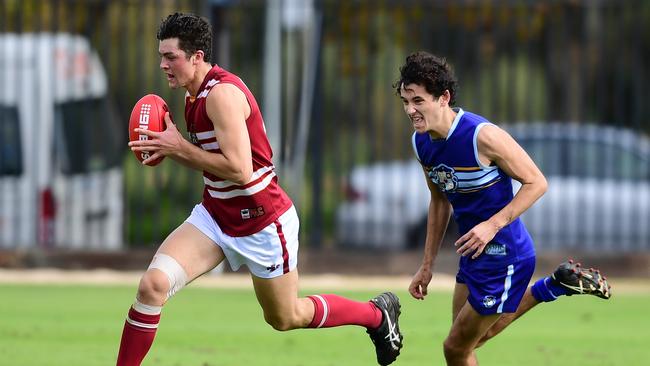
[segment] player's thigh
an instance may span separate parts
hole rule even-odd
[[[184,222],[179,227],[169,234],[159,248],[157,252],[171,256],[179,263],[186,273],[188,282],[190,282],[199,276],[211,270],[224,260],[224,254],[221,248],[211,239],[190,223]]]
[[[455,285],[452,302],[452,323],[454,322],[462,308],[466,304],[469,293],[468,288],[466,284],[457,282]]]
[[[500,318],[501,314],[481,315],[467,302],[462,306],[453,323],[448,336],[448,341],[452,343],[455,347],[469,348],[473,349],[489,328]]]

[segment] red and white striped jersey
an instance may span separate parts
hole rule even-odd
[[[221,154],[218,138],[215,134],[214,127],[206,112],[206,98],[212,88],[219,83],[229,83],[240,89],[246,96],[251,112],[246,121],[252,152],[253,175],[249,183],[242,186],[205,171],[203,173],[204,187],[203,204],[225,234],[236,237],[247,236],[258,232],[273,222],[293,205],[291,200],[279,185],[272,161],[272,150],[267,137],[262,116],[254,96],[239,77],[215,65],[207,74],[195,98],[186,93],[185,117],[189,134],[196,136],[194,144],[209,152]]]

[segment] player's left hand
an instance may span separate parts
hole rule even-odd
[[[414,276],[409,286],[409,293],[416,299],[420,300],[424,300],[424,297],[428,294],[427,287],[430,282],[432,278],[432,272],[430,267],[422,265]]]
[[[498,227],[489,221],[484,221],[473,228],[457,240],[454,244],[457,248],[457,252],[462,256],[466,256],[473,253],[472,258],[473,259],[477,258],[483,251],[485,247],[494,237],[498,231]]]
[[[151,152],[151,156],[142,162],[145,166],[148,162],[153,161],[162,156],[172,155],[176,153],[180,150],[184,139],[171,119],[168,112],[164,115],[166,126],[166,130],[159,132],[138,128],[134,129],[137,133],[148,136],[148,140],[142,140],[132,141],[128,144],[132,151],[147,151]]]

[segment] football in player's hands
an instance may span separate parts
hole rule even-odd
[[[137,101],[132,110],[129,121],[129,141],[148,140],[149,136],[133,131],[137,128],[160,132],[166,129],[166,125],[164,119],[165,114],[169,109],[165,101],[157,95],[153,94],[147,94]],[[141,162],[150,157],[150,152],[146,151],[133,151],[137,159]],[[154,166],[158,164],[163,160],[164,155],[146,165]]]

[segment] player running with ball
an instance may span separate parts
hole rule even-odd
[[[261,112],[253,95],[239,77],[210,62],[212,38],[211,27],[207,21],[195,15],[174,13],[162,21],[158,30],[160,65],[171,88],[184,88],[186,92],[185,117],[192,142],[184,139],[167,113],[165,118],[167,129],[162,132],[136,130],[149,136],[149,140],[129,142],[132,151],[150,151],[151,155],[144,164],[165,155],[187,166],[203,172],[204,189],[202,202],[196,205],[188,218],[164,240],[140,282],[135,301],[128,313],[122,336],[117,362],[118,366],[139,366],[152,345],[160,319],[162,307],[169,298],[193,280],[214,268],[226,258],[233,270],[245,264],[250,270],[253,286],[267,323],[277,330],[283,331],[300,328],[322,328],[353,324],[366,328],[375,346],[378,364],[388,365],[396,359],[402,346],[402,336],[399,329],[400,302],[390,291],[369,301],[359,302],[330,294],[314,295],[299,299],[297,261],[299,220],[291,200],[280,187],[271,159],[272,153],[265,131]]]

